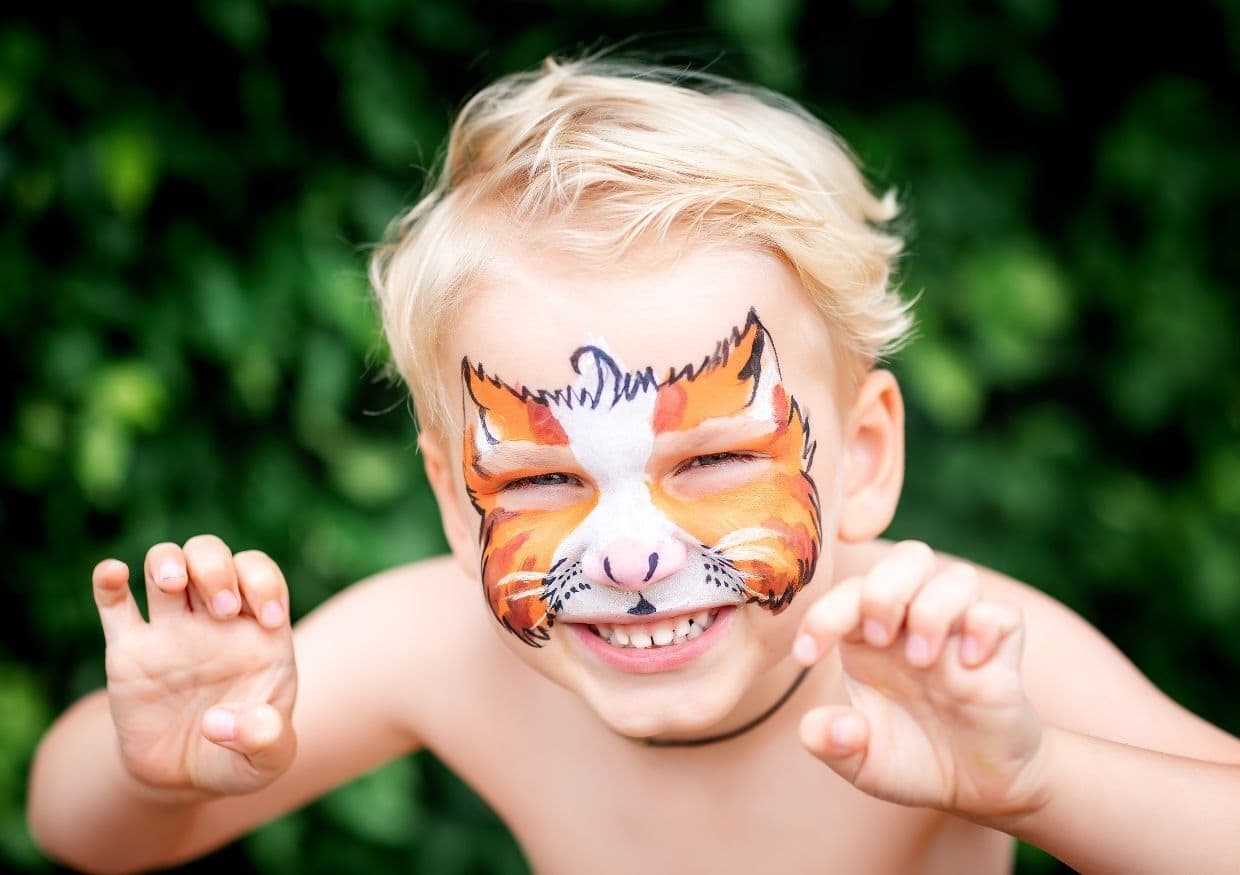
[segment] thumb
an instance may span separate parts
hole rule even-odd
[[[220,706],[209,709],[204,715],[202,722],[202,733],[208,740],[245,756],[257,771],[275,776],[286,770],[291,763],[296,751],[296,738],[290,723],[271,704],[257,704],[233,708]]]
[[[870,733],[868,721],[862,712],[854,708],[840,705],[829,705],[811,710],[802,719],[800,726],[800,737],[803,745],[814,755],[851,783],[855,783],[867,753]]]

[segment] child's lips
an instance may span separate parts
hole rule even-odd
[[[713,620],[704,631],[689,639],[660,646],[637,647],[616,645],[607,641],[591,628],[591,624],[575,621],[564,623],[578,644],[613,668],[632,673],[655,673],[680,667],[700,657],[726,634],[736,610],[734,604],[710,610],[714,615]],[[631,627],[651,623],[650,616],[637,620],[631,619],[625,624]],[[667,619],[675,619],[669,614]]]

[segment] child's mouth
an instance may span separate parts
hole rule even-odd
[[[638,649],[657,648],[672,646],[692,640],[707,630],[718,616],[720,608],[717,607],[652,623],[622,624],[618,625],[598,624],[587,625],[588,629],[613,647]]]
[[[726,605],[646,623],[597,623],[570,622],[565,624],[572,639],[611,667],[627,672],[644,673],[662,672],[686,665],[700,658],[727,634],[737,610],[737,605]]]

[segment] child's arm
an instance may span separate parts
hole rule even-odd
[[[812,710],[801,725],[802,738],[809,750],[866,793],[903,804],[935,807],[1035,843],[1083,872],[1231,872],[1240,852],[1234,809],[1240,794],[1240,741],[1186,711],[1158,691],[1103,636],[1066,608],[1041,594],[959,562],[941,563],[924,543],[904,541],[864,575],[841,582],[807,611],[802,629],[811,639],[797,646],[798,658],[811,661],[838,644],[851,703]],[[994,600],[995,591],[1020,607]]]
[[[278,568],[261,553],[233,554],[217,539],[193,539],[183,552],[173,544],[153,548],[146,564],[153,622],[143,621],[129,592],[125,565],[110,559],[95,568],[95,594],[107,640],[108,687],[79,701],[52,726],[39,747],[31,774],[28,813],[33,835],[49,854],[88,872],[124,871],[169,865],[198,856],[352,778],[417,746],[407,719],[417,683],[405,670],[418,639],[410,573],[393,571],[348,588],[290,629],[287,620],[287,592]],[[237,740],[220,745],[206,739],[202,716],[216,704],[232,706],[242,715]],[[240,616],[216,618],[205,605],[221,587],[241,596],[248,609]],[[168,557],[185,559],[190,577],[160,589],[151,573]],[[284,616],[265,628],[254,617],[274,595]]]

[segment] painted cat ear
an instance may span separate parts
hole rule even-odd
[[[486,375],[482,367],[471,365],[467,358],[461,362],[467,417],[472,413],[486,441],[492,444],[502,441],[528,441],[537,443],[567,445],[568,438],[547,403],[530,394],[521,394],[496,378]]]
[[[660,388],[656,416],[656,430],[687,430],[710,418],[733,416],[747,412],[760,416],[775,415],[776,409],[781,407],[782,392],[777,358],[768,333],[752,310],[742,328],[734,329],[728,344],[727,361],[713,363],[688,376],[674,378]]]
[[[768,332],[758,319],[755,311],[751,310],[743,329],[733,335],[733,349],[723,370],[731,371],[737,380],[751,389],[750,403],[765,401],[780,381],[778,360]]]

